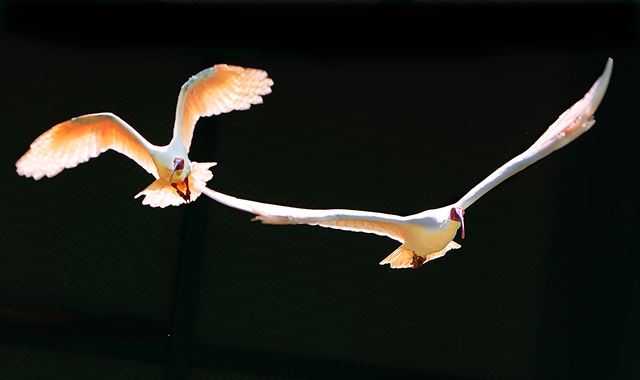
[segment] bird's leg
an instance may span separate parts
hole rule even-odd
[[[186,186],[186,201],[189,202],[190,202],[190,194],[189,181],[189,177],[187,176],[184,181],[184,183]]]
[[[178,184],[174,183],[171,183],[171,185],[176,191],[179,196],[186,200],[187,199],[185,193],[184,193],[178,188]]]
[[[411,264],[413,269],[417,269],[419,268],[425,263],[426,259],[424,257],[417,255],[414,251]]]
[[[177,194],[187,202],[189,202],[190,198],[189,197],[190,193],[187,187],[187,191],[186,194],[182,191],[181,190],[176,183],[171,183],[171,186],[176,190]]]
[[[190,201],[190,194],[191,194],[189,186],[189,181],[187,176],[183,182],[178,184],[176,183],[171,183],[171,185],[176,191],[180,197],[182,197],[188,204]],[[183,192],[182,189],[186,189]]]

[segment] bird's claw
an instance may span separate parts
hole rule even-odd
[[[178,184],[174,183],[171,183],[171,185],[176,191],[178,195],[184,199],[186,203],[190,203],[190,194],[189,183],[188,178],[186,178],[183,183],[186,187],[186,192],[181,191],[178,187]]]
[[[425,263],[426,259],[424,257],[417,255],[414,251],[411,264],[413,269],[417,269],[419,268]]]

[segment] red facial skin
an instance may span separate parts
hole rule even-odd
[[[465,237],[464,213],[464,209],[463,209],[459,207],[455,207],[451,209],[450,214],[450,219],[461,223],[461,238],[464,239]]]
[[[174,164],[174,171],[181,170],[184,168],[184,159],[180,158],[181,157],[176,157],[173,162]]]

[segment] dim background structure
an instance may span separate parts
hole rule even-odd
[[[2,203],[0,271],[0,379],[303,379],[332,378],[520,379],[590,377],[639,378],[640,257],[633,245],[638,225],[638,90],[640,86],[637,8],[620,3],[615,6],[421,7],[420,3],[370,7],[209,7],[202,5],[77,5],[4,3],[0,69]],[[37,182],[16,175],[14,164],[33,139],[56,123],[86,113],[109,111],[119,115],[155,144],[169,142],[179,88],[190,75],[221,62],[265,69],[276,83],[262,106],[198,121],[191,157],[198,161],[218,161],[210,187],[244,198],[308,208],[348,208],[407,214],[451,203],[498,166],[529,146],[560,113],[583,95],[602,70],[609,55],[616,59],[612,80],[593,129],[577,141],[501,185],[466,212],[467,236],[462,248],[417,270],[392,270],[377,265],[397,244],[382,237],[300,226],[280,227],[249,223],[249,216],[202,198],[187,206],[153,210],[132,198],[149,180],[146,172],[113,151],[54,178]],[[133,27],[142,18],[149,27]]]

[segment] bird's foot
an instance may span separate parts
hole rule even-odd
[[[171,186],[176,190],[177,194],[181,197],[186,201],[188,201],[188,197],[186,197],[186,194],[181,191],[178,187],[178,184],[174,183],[171,183]]]
[[[425,263],[426,259],[424,257],[417,255],[414,251],[411,264],[413,269],[417,269],[419,268]]]
[[[186,203],[190,203],[190,192],[188,180],[188,176],[183,183],[179,183],[181,184],[171,183],[171,185],[176,191],[178,195],[184,199]],[[180,187],[182,187],[182,185],[184,185],[186,190],[183,192]]]

